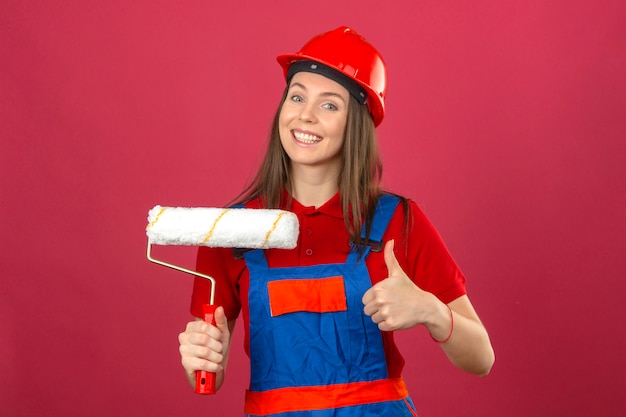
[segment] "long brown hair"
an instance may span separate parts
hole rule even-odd
[[[376,133],[373,121],[366,105],[358,103],[350,94],[342,155],[342,165],[338,182],[344,220],[346,228],[354,243],[360,246],[367,244],[372,220],[378,199],[381,194],[380,182],[382,175],[382,164],[378,150]],[[278,208],[283,204],[289,206],[290,201],[282,201],[284,189],[291,190],[291,180],[289,176],[290,160],[281,144],[279,133],[279,117],[282,106],[287,96],[288,86],[284,92],[273,120],[266,152],[260,167],[253,179],[233,201],[233,204],[242,204],[250,200],[259,198],[263,208]],[[363,223],[366,227],[365,240],[361,237]]]

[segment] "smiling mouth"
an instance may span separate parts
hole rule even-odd
[[[292,131],[293,137],[299,142],[301,142],[307,144],[313,144],[321,142],[323,138],[316,135],[301,132],[297,131]]]

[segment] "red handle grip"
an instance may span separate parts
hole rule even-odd
[[[195,392],[198,394],[215,394],[216,384],[216,374],[211,372],[203,371],[196,371],[196,387]],[[204,320],[205,321],[213,325],[216,325],[214,314],[216,306],[208,304],[205,304],[201,307],[203,308]]]

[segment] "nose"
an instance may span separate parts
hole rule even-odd
[[[299,116],[300,120],[301,120],[308,123],[312,123],[316,120],[316,116],[315,107],[314,103],[307,103],[301,107],[301,111]]]

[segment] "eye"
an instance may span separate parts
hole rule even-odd
[[[300,96],[295,94],[291,96],[291,101],[298,102],[303,102],[303,98]]]
[[[326,103],[322,105],[322,107],[328,110],[333,110],[333,111],[338,109],[338,107],[332,103]]]

